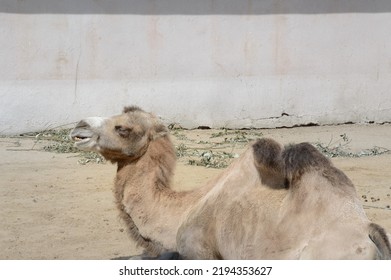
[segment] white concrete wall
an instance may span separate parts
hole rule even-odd
[[[40,0],[24,1],[0,0],[0,135],[4,135],[45,129],[71,123],[87,116],[97,115],[106,116],[119,113],[124,105],[134,104],[155,112],[168,123],[177,122],[188,128],[200,126],[221,127],[269,127],[290,126],[310,123],[325,124],[352,122],[391,122],[391,0],[366,1],[362,0],[337,1],[319,0],[254,0],[250,1],[220,0],[113,0],[74,0],[62,1]]]

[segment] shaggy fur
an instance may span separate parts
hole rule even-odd
[[[139,111],[143,111],[140,107],[136,106],[126,106],[125,108],[124,106],[123,113],[134,112]]]
[[[334,167],[330,160],[321,153],[312,145],[308,143],[301,143],[294,145],[290,145],[286,147],[282,154],[282,159],[285,170],[285,174],[289,182],[290,186],[295,186],[296,183],[300,181],[302,175],[311,171],[317,171],[334,186],[349,186],[354,187],[349,178],[340,170]]]
[[[284,176],[284,164],[282,158],[282,151],[283,147],[278,143],[272,139],[265,138],[257,140],[252,146],[254,155],[254,163],[258,170],[262,179],[262,183],[272,188],[288,188],[287,182]]]

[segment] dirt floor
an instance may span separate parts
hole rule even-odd
[[[77,153],[56,153],[42,150],[50,143],[37,137],[22,137],[0,138],[0,259],[108,259],[137,254],[141,252],[128,237],[125,229],[117,214],[112,193],[112,186],[116,167],[109,163],[97,164],[95,158],[89,162],[83,161]],[[349,176],[355,185],[369,218],[391,232],[391,152],[391,124],[373,125],[354,125],[303,127],[287,129],[237,130],[172,130],[172,138],[178,150],[178,163],[175,176],[175,188],[179,190],[194,188],[220,173],[222,169],[239,155],[252,139],[263,137],[271,137],[284,144],[302,142],[311,142],[328,154],[333,156],[332,161]]]

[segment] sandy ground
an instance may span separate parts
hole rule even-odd
[[[103,164],[89,163],[85,165],[78,164],[77,154],[60,154],[42,151],[45,142],[37,141],[33,138],[14,137],[12,138],[0,138],[0,259],[108,259],[137,254],[141,252],[128,237],[124,226],[118,217],[114,204],[112,188],[116,167],[109,163]],[[303,127],[288,129],[274,129],[234,132],[218,130],[207,130],[173,131],[173,140],[183,153],[179,159],[174,181],[176,190],[195,188],[220,173],[221,169],[190,165],[189,160],[196,162],[201,158],[193,151],[205,151],[209,153],[226,151],[235,156],[242,152],[248,139],[261,136],[273,138],[285,144],[307,141],[314,143],[322,143],[330,147],[338,145],[357,153],[376,147],[391,149],[391,125],[350,125],[315,127]],[[391,152],[382,155],[353,158],[347,157],[333,157],[332,161],[348,175],[355,184],[368,216],[371,220],[380,224],[391,233]],[[340,135],[345,135],[349,139],[345,142]]]

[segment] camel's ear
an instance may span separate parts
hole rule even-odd
[[[153,140],[164,136],[168,134],[169,132],[168,128],[163,124],[161,123],[157,123],[153,128],[152,133],[151,131],[150,139]]]

